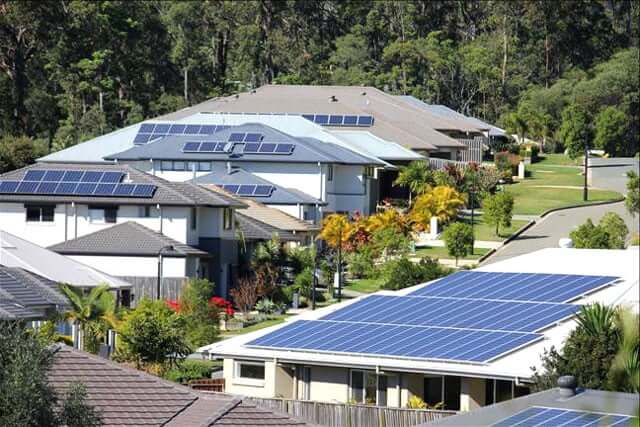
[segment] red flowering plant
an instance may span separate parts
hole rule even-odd
[[[221,297],[213,297],[209,299],[209,305],[213,305],[219,309],[220,313],[224,315],[226,320],[234,316],[235,312],[231,302]]]
[[[166,305],[174,311],[174,312],[179,313],[180,311],[180,305],[178,301],[174,300],[165,300]]]

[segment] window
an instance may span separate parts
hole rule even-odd
[[[351,388],[350,399],[355,402],[380,406],[386,406],[387,402],[387,378],[383,375],[378,375],[373,372],[351,370]]]
[[[55,205],[44,206],[25,206],[26,210],[26,222],[54,222],[54,217]]]
[[[107,223],[117,223],[117,207],[103,207],[89,206],[89,219],[90,223],[100,224]]]
[[[195,208],[191,208],[190,211],[190,226],[191,230],[195,230],[197,227],[197,209]]]
[[[242,362],[236,362],[236,369],[235,376],[238,378],[250,379],[255,380],[265,380],[265,367],[264,362],[248,362],[244,361]]]
[[[232,229],[233,223],[233,212],[231,208],[224,208],[223,213],[223,226],[224,230],[228,230]]]
[[[426,376],[424,379],[424,402],[430,406],[434,406],[442,401],[443,387],[443,376]]]
[[[144,218],[150,218],[152,215],[152,207],[150,206],[143,206],[139,207],[139,217]]]
[[[438,403],[443,402],[446,410],[459,410],[460,406],[461,381],[460,377],[454,376],[426,376],[424,379],[424,402],[430,405],[435,405]]]
[[[485,389],[485,400],[487,405],[497,403],[511,399],[514,397],[518,397],[522,395],[528,394],[528,389],[525,387],[514,387],[514,383],[512,381],[502,380],[495,380],[487,379]]]
[[[190,171],[196,171],[197,169],[197,162],[188,162],[188,168],[186,168]]]
[[[161,164],[161,169],[164,171],[169,171],[173,170],[173,162],[171,161],[162,161]]]
[[[174,161],[173,164],[173,170],[178,171],[184,171],[186,166],[184,161]]]
[[[375,169],[372,167],[368,166],[364,168],[364,177],[374,178]]]
[[[198,165],[198,170],[201,171],[211,171],[211,163],[209,162],[199,162]]]
[[[333,165],[328,165],[327,172],[327,180],[330,181],[328,182],[333,181]]]
[[[461,381],[460,377],[454,376],[444,376],[444,399],[445,409],[450,410],[460,410],[460,405]]]

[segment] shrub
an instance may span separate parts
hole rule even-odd
[[[384,282],[382,286],[384,289],[395,290],[401,289],[412,286],[444,276],[451,272],[442,266],[435,260],[428,258],[422,259],[419,263],[415,263],[404,257],[387,262],[383,267],[383,272]]]
[[[626,197],[625,204],[629,212],[635,217],[636,214],[640,214],[640,177],[637,173],[633,171],[629,171],[627,174],[628,179],[627,182],[626,187],[628,191]]]
[[[416,200],[413,208],[410,214],[410,218],[414,224],[415,228],[420,231],[429,229],[431,217],[437,216],[440,222],[445,223],[456,217],[458,212],[465,204],[465,200],[462,194],[451,187],[438,186],[424,194],[420,195]]]
[[[376,272],[374,261],[373,251],[370,246],[366,246],[359,251],[348,254],[346,258],[348,266],[348,270],[352,278],[366,278],[372,276]]]
[[[294,289],[302,296],[307,298],[311,298],[312,294],[313,282],[313,270],[310,268],[305,268],[301,273],[296,276],[294,283]]]
[[[255,308],[258,312],[262,314],[271,315],[277,313],[283,309],[277,304],[270,299],[264,298],[256,303]]]
[[[190,359],[186,359],[178,364],[176,366],[164,373],[163,377],[168,380],[182,384],[187,384],[190,380],[210,378],[213,370],[215,366],[214,362],[208,361]]]
[[[384,228],[378,230],[372,234],[371,241],[371,247],[375,255],[389,256],[406,253],[410,249],[411,239],[395,229],[391,228]]]
[[[613,212],[608,212],[603,216],[598,225],[594,225],[590,218],[569,234],[576,248],[602,249],[619,249],[624,248],[626,237],[628,233],[628,229],[624,221],[620,216]]]
[[[230,307],[225,304],[219,305],[222,301],[214,296],[214,284],[204,279],[191,279],[184,288],[178,303],[180,315],[184,318],[186,335],[188,343],[193,347],[197,347],[212,343],[216,338],[218,333],[220,313],[225,311],[229,312]]]
[[[257,287],[257,283],[249,278],[241,278],[238,282],[237,286],[229,292],[231,295],[236,305],[246,318],[248,314],[253,308],[258,298]]]
[[[627,226],[623,219],[619,215],[614,212],[606,212],[599,222],[599,226],[603,228],[607,233],[609,237],[608,244],[609,242],[609,248],[614,249],[620,249],[624,248],[626,237],[629,231]]]
[[[483,204],[483,217],[485,222],[489,225],[495,226],[495,234],[499,236],[499,231],[500,227],[510,227],[513,213],[514,200],[510,193],[502,192],[497,194],[485,197]]]

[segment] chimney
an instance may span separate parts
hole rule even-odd
[[[565,375],[567,376],[562,376],[558,379],[557,383],[559,390],[560,396],[563,398],[568,398],[574,396],[576,393],[577,382],[575,377],[570,375]]]

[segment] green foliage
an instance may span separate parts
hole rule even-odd
[[[154,364],[165,368],[175,365],[176,361],[185,357],[192,352],[185,333],[186,321],[182,316],[174,312],[162,301],[154,301],[144,298],[139,303],[135,309],[125,314],[122,323],[118,329],[119,335],[118,350],[120,359],[134,362],[139,366]]]
[[[87,403],[88,395],[86,388],[82,383],[72,383],[66,393],[60,413],[60,418],[61,424],[67,427],[98,427],[102,425],[102,418],[99,412]]]
[[[256,303],[255,308],[259,313],[269,315],[275,314],[278,312],[282,311],[282,307],[271,300],[266,298],[263,298]]]
[[[594,144],[595,148],[603,150],[611,156],[617,156],[627,154],[635,154],[633,153],[626,153],[628,144],[627,137],[629,130],[629,125],[627,115],[617,107],[613,106],[609,106],[600,111],[595,120],[595,133]]]
[[[351,277],[359,279],[362,278],[367,278],[372,276],[376,273],[374,254],[371,245],[367,245],[357,251],[347,254],[346,259],[348,266],[348,270]]]
[[[603,216],[598,225],[594,225],[590,218],[570,233],[570,236],[573,242],[574,247],[578,248],[599,249],[620,249],[624,248],[628,229],[624,221],[620,216],[613,212],[608,212]]]
[[[53,365],[54,349],[30,330],[26,329],[24,323],[3,321],[0,325],[0,393],[0,426],[48,427],[57,427],[63,425],[72,427],[101,425],[99,417],[93,408],[86,403],[86,394],[79,385],[73,384],[67,394],[61,400],[47,379],[47,374]]]
[[[591,119],[583,107],[576,105],[571,105],[562,112],[562,124],[559,130],[559,134],[562,141],[567,150],[567,154],[573,159],[584,154],[585,147],[592,147],[593,131],[591,124]]]
[[[196,348],[214,342],[218,334],[220,313],[218,307],[210,302],[210,298],[214,296],[214,284],[204,279],[190,279],[183,290],[179,301],[180,313],[184,320],[186,327],[186,335],[188,343],[191,347]]]
[[[5,135],[0,138],[0,173],[24,167],[35,162],[36,157],[45,154],[45,151],[38,142],[27,136],[19,136]]]
[[[305,268],[301,273],[296,276],[294,283],[294,289],[302,296],[308,298],[312,298],[313,280],[313,270],[310,268]]]
[[[426,258],[421,259],[417,264],[404,257],[389,261],[382,267],[382,275],[384,278],[383,289],[396,290],[401,289],[432,280],[447,275],[450,271],[439,264],[437,260]]]
[[[494,195],[487,196],[483,201],[482,210],[483,208],[483,218],[486,224],[493,226],[495,226],[495,233],[498,237],[500,227],[510,227],[513,214],[514,200],[511,194],[505,192],[501,192]]]
[[[432,173],[427,162],[425,161],[413,161],[408,164],[408,166],[402,167],[394,183],[394,184],[408,188],[412,194],[424,194],[434,183]]]
[[[393,228],[381,228],[372,233],[371,238],[371,246],[373,253],[382,255],[383,256],[389,256],[407,253],[410,248],[411,239],[399,231]]]
[[[181,361],[174,367],[164,373],[163,378],[181,384],[188,384],[189,381],[193,380],[210,378],[214,367],[215,363],[210,361],[190,359],[186,359]]]
[[[463,258],[472,253],[473,249],[474,238],[473,231],[470,225],[464,223],[456,222],[447,227],[443,234],[443,239],[445,242],[448,254],[454,257],[457,265],[459,258]]]
[[[627,174],[628,179],[626,184],[627,190],[625,204],[628,210],[634,217],[636,214],[640,214],[640,177],[637,173],[633,171],[629,171]]]

